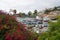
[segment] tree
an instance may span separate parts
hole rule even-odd
[[[31,10],[30,12],[29,10],[28,15],[31,16],[32,14]]]
[[[24,13],[22,13],[22,15],[27,15]]]
[[[49,9],[45,9],[44,13],[46,14],[50,14],[48,13],[52,11]]]
[[[35,36],[34,37],[33,33],[27,30],[26,31],[26,26],[18,22],[17,23],[16,16],[15,15],[11,15],[11,16],[5,13],[0,11],[0,40],[33,40]],[[33,38],[32,36],[33,34]]]
[[[13,13],[16,14],[17,12],[16,8],[15,10],[14,8]]]
[[[33,15],[36,16],[37,16],[38,12],[39,11],[35,10],[34,11]]]
[[[20,12],[19,11],[19,16],[22,17],[22,13]]]
[[[57,7],[55,7],[54,6],[53,11],[56,11],[57,9]]]
[[[47,40],[45,39],[52,40],[60,40],[60,18],[56,21],[58,22],[50,22],[49,25],[49,29],[47,33],[46,32],[41,34],[38,38],[38,40]]]

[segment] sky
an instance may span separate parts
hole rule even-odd
[[[47,8],[51,8],[55,6],[60,6],[60,0],[0,0],[0,9],[7,11],[9,11],[11,9],[15,9],[19,12],[23,12],[27,13],[28,11],[32,11],[33,12],[36,8],[39,12],[40,11]]]

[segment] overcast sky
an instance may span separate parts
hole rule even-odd
[[[15,9],[21,12],[23,12],[27,13],[29,11],[34,11],[36,9],[40,11],[41,10],[45,9],[46,8],[50,8],[56,6],[60,6],[60,0],[0,0],[0,9],[2,9],[8,11],[10,9]]]

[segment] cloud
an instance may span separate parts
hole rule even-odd
[[[60,0],[0,0],[0,9],[8,10],[11,9],[17,9],[19,11],[27,13],[29,10],[32,11],[36,10],[34,9],[41,10],[47,8],[53,7],[56,6],[60,6]]]

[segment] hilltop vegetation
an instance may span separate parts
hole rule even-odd
[[[53,11],[60,11],[60,6],[55,7],[46,9],[45,9],[44,13],[47,14],[48,14]]]

